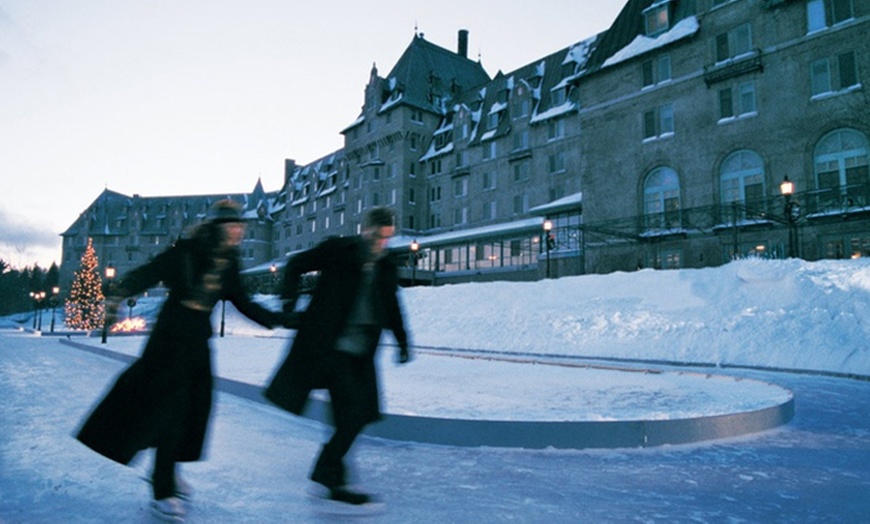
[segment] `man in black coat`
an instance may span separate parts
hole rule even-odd
[[[264,393],[269,400],[291,413],[302,414],[312,389],[328,389],[336,432],[322,448],[310,476],[311,480],[326,488],[326,496],[335,501],[358,505],[369,503],[372,497],[347,489],[344,458],[357,436],[366,425],[380,418],[380,398],[374,359],[383,328],[390,329],[399,347],[397,361],[403,364],[411,359],[402,312],[397,295],[398,279],[396,261],[386,253],[386,243],[395,231],[393,212],[385,208],[376,208],[365,214],[360,236],[328,239],[311,249],[295,255],[287,262],[281,293],[285,312],[291,316],[298,315],[298,329],[288,357],[278,369]],[[304,313],[295,313],[302,275],[317,271],[319,275],[310,302]]]

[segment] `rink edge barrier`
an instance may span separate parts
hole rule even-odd
[[[794,398],[791,394],[787,401],[757,410],[683,419],[604,421],[513,421],[456,419],[390,414],[385,414],[381,421],[367,427],[363,434],[373,437],[396,441],[465,447],[493,447],[539,449],[597,449],[642,448],[695,443],[745,435],[769,430],[787,424],[794,417]],[[275,407],[261,395],[264,387],[215,376],[214,384],[216,391]],[[62,338],[60,344],[128,364],[134,362],[137,357]],[[304,417],[325,424],[330,424],[329,402],[311,397]]]

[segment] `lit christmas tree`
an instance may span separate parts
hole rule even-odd
[[[65,304],[66,323],[72,329],[92,330],[101,328],[104,320],[104,296],[102,292],[102,282],[98,269],[98,260],[90,238],[81,260],[79,270],[75,272],[69,296]]]

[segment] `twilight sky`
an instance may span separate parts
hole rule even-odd
[[[415,28],[435,44],[455,51],[458,29],[469,29],[469,58],[479,58],[491,77],[499,70],[508,72],[607,29],[623,6],[622,1],[528,0],[443,0],[436,2],[400,0],[289,2],[283,0],[176,0],[0,0],[0,258],[17,267],[60,263],[60,236],[105,187],[118,192],[148,196],[250,192],[260,177],[267,192],[280,188],[285,157],[305,165],[343,146],[341,131],[358,116],[372,63],[384,77],[413,39]]]

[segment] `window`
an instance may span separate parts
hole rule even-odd
[[[863,195],[863,199],[867,202],[870,179],[870,160],[870,143],[863,133],[849,129],[841,129],[827,135],[817,144],[814,154],[815,174],[817,189],[830,191],[821,194],[822,199],[836,200],[843,196],[854,196]]]
[[[490,190],[496,188],[496,178],[493,172],[486,172],[482,174],[483,186],[482,188],[485,190]]]
[[[642,62],[642,87],[650,87],[671,80],[671,63],[669,55],[664,55]]]
[[[529,178],[529,162],[525,161],[517,162],[513,165],[513,181],[516,183],[526,182]]]
[[[447,132],[443,132],[436,134],[434,139],[436,148],[440,149],[442,148],[452,141],[451,133]]]
[[[454,179],[453,183],[454,189],[454,197],[462,197],[467,196],[468,190],[468,177],[464,176],[459,178]]]
[[[750,24],[746,23],[737,27],[726,33],[719,34],[715,40],[715,54],[717,62],[721,62],[739,57],[747,54],[752,51],[752,37]]]
[[[483,144],[483,159],[485,160],[492,159],[496,157],[496,141],[490,141]]]
[[[408,202],[411,204],[415,204],[416,202],[415,196],[415,192],[414,188],[410,188],[409,190],[408,197]]]
[[[422,110],[416,109],[412,111],[411,116],[411,121],[417,123],[423,123],[423,114]]]
[[[653,36],[668,30],[670,26],[669,21],[669,2],[662,3],[658,2],[646,10],[644,12],[645,28],[647,36]]]
[[[524,194],[520,195],[515,195],[513,198],[513,210],[514,214],[523,214],[528,212],[529,206],[529,202],[528,195]]]
[[[548,172],[551,174],[557,173],[565,171],[565,167],[564,152],[558,152],[548,156]]]
[[[529,115],[530,107],[530,102],[528,98],[519,98],[513,102],[512,107],[512,115],[514,119],[517,119],[525,117]]]
[[[748,202],[763,200],[765,194],[764,187],[764,172],[762,159],[754,151],[744,150],[730,154],[724,161],[720,171],[721,202],[725,204],[737,203],[744,204]]]
[[[830,58],[824,58],[813,62],[810,67],[812,96],[817,96],[846,90],[859,85],[855,52],[850,51]]]
[[[513,150],[515,151],[527,149],[529,148],[529,134],[527,129],[524,129],[513,134]]]
[[[565,133],[565,119],[558,119],[556,120],[550,120],[548,123],[548,140],[553,140],[564,137]]]
[[[434,187],[430,187],[430,202],[437,202],[441,200],[441,187],[439,186],[432,186]]]
[[[809,0],[807,3],[807,10],[808,32],[813,32],[850,20],[854,17],[853,0]]]
[[[497,218],[496,212],[497,208],[496,205],[496,201],[492,201],[483,203],[482,214],[482,218],[485,220],[493,220]]]
[[[644,184],[644,203],[645,227],[652,229],[668,229],[680,227],[680,190],[678,174],[672,169],[667,167],[660,167],[652,171],[647,177]]]
[[[566,88],[559,88],[551,91],[551,107],[556,107],[565,104],[566,100]]]
[[[733,88],[731,87],[725,88],[719,91],[720,120],[752,115],[756,114],[756,99],[754,82],[744,82]]]
[[[643,115],[643,138],[646,140],[671,136],[674,134],[674,125],[673,104],[666,104],[645,113]]]
[[[487,118],[487,129],[491,130],[498,128],[499,118],[499,111],[494,113],[490,113]]]
[[[454,209],[454,224],[459,225],[466,224],[468,221],[468,207],[462,207]]]

